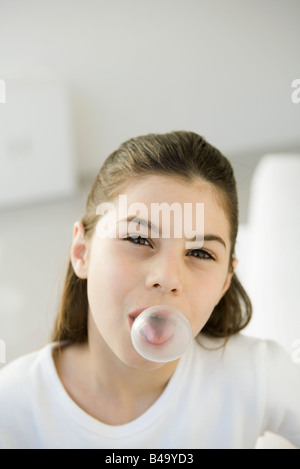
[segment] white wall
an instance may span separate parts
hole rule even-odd
[[[166,131],[183,128],[197,131],[230,155],[252,148],[268,147],[268,151],[274,151],[277,144],[286,145],[299,144],[300,106],[291,102],[291,81],[299,77],[300,1],[293,0],[125,0],[0,0],[0,77],[6,79],[9,95],[9,78],[12,74],[41,73],[58,76],[69,85],[73,95],[73,113],[75,129],[76,159],[79,172],[86,174],[97,171],[103,159],[123,140],[139,134],[154,131]]]

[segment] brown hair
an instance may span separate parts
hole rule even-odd
[[[231,251],[229,261],[229,269],[232,269],[232,264],[238,227],[238,203],[236,183],[231,165],[228,159],[202,137],[192,132],[180,131],[163,134],[150,134],[131,139],[125,142],[114,152],[108,157],[97,175],[87,200],[85,213],[82,219],[87,240],[93,235],[99,217],[96,213],[97,206],[103,202],[112,200],[122,193],[122,189],[137,178],[154,174],[166,175],[193,182],[200,178],[214,187],[222,203],[230,224]],[[88,300],[87,293],[87,280],[78,278],[69,262],[59,311],[52,336],[52,341],[60,341],[83,342],[87,341]],[[249,323],[252,313],[252,306],[248,296],[235,274],[234,274],[229,288],[213,311],[201,332],[216,337],[223,337],[227,338],[243,329]]]

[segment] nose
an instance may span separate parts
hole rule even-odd
[[[146,279],[146,285],[147,289],[156,289],[163,293],[170,293],[178,295],[183,291],[182,274],[183,276],[179,258],[178,260],[174,254],[170,253],[153,260],[148,272]]]

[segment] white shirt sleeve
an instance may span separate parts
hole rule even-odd
[[[288,440],[299,449],[300,447],[300,367],[293,362],[291,356],[276,343],[272,341],[266,341],[265,354],[265,400],[266,398],[263,431],[269,431],[282,436]]]

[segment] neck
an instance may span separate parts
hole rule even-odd
[[[159,396],[168,383],[176,368],[179,360],[163,364],[155,364],[151,363],[147,369],[147,363],[143,369],[133,367],[120,360],[108,346],[97,331],[92,326],[89,330],[88,355],[89,356],[90,372],[95,390],[101,389],[105,389],[119,398],[126,398],[126,400],[135,400],[141,396],[150,395],[154,395]]]
[[[58,373],[64,386],[71,397],[82,409],[95,418],[106,424],[117,425],[128,423],[143,414],[157,399],[165,389],[177,366],[179,360],[163,364],[153,364],[147,369],[139,369],[128,365],[120,360],[107,345],[97,330],[89,327],[88,343],[66,347],[60,354],[55,354],[55,361]]]

